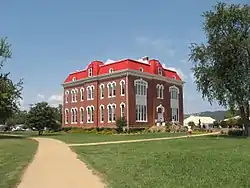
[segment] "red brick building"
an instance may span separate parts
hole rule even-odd
[[[173,121],[183,123],[183,82],[177,73],[174,71],[164,68],[158,60],[146,57],[140,60],[125,59],[106,64],[99,61],[94,61],[90,63],[86,69],[71,73],[63,83],[64,91],[64,97],[63,106],[64,110],[63,121],[63,126],[72,126],[88,128],[93,127],[114,127],[117,117],[125,117],[130,128],[137,127],[148,127],[156,124],[156,122],[168,122]]]

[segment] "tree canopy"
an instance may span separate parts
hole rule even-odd
[[[61,125],[59,121],[58,120],[58,116],[57,109],[50,106],[49,105],[47,102],[41,102],[33,105],[30,109],[27,116],[26,123],[30,128],[36,128],[38,131],[40,136],[45,128],[55,130],[59,128],[60,128]]]
[[[6,120],[19,110],[19,101],[21,98],[22,85],[23,83],[21,79],[16,85],[9,77],[9,71],[8,73],[4,73],[2,72],[2,68],[7,60],[11,58],[12,54],[11,49],[9,48],[12,46],[8,43],[6,38],[2,38],[4,39],[0,39],[0,124],[6,122]]]
[[[192,70],[194,74],[195,82],[197,86],[197,90],[201,92],[203,98],[207,100],[212,104],[212,102],[216,101],[221,105],[232,110],[238,109],[242,118],[248,124],[249,116],[250,86],[250,5],[228,4],[219,2],[215,5],[213,10],[205,11],[202,16],[204,17],[203,27],[206,37],[206,42],[200,44],[192,43],[190,47],[191,54],[190,55],[190,59],[193,63]]]

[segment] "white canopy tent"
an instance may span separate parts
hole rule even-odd
[[[188,126],[189,121],[190,122],[194,122],[194,123],[197,127],[199,124],[199,119],[201,123],[201,125],[205,125],[207,126],[214,123],[215,120],[216,122],[216,120],[210,117],[196,116],[191,115],[191,116],[185,119],[184,120],[184,126]]]

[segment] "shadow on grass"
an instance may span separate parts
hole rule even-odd
[[[230,138],[239,139],[246,139],[249,137],[243,136],[238,136],[224,135],[218,135],[220,136],[215,135],[211,135],[207,137],[220,138],[228,138],[232,139]]]
[[[25,139],[27,138],[22,136],[18,136],[4,135],[0,135],[0,140],[3,139]]]

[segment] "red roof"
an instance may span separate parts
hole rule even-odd
[[[65,83],[71,82],[74,78],[77,80],[81,79],[88,78],[88,71],[91,67],[92,69],[92,76],[96,76],[106,74],[108,74],[110,69],[112,68],[114,72],[115,71],[119,71],[127,69],[140,71],[140,69],[143,69],[143,72],[158,75],[158,68],[162,68],[162,76],[168,77],[169,78],[173,78],[181,81],[180,77],[175,71],[164,68],[158,60],[152,59],[149,60],[145,59],[139,60],[125,59],[123,60],[116,61],[109,63],[104,63],[99,61],[95,61],[91,62],[85,70],[77,71],[70,74],[64,82]]]

